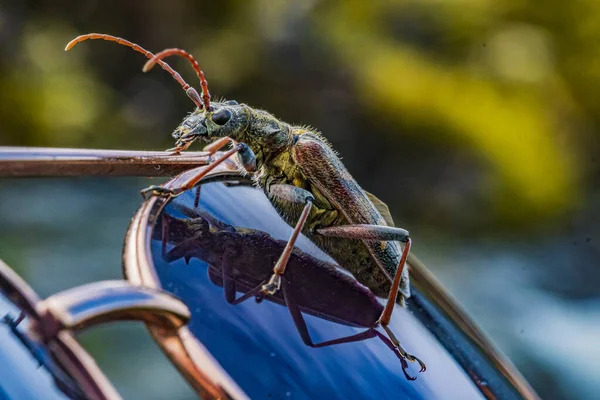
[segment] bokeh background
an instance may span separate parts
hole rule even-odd
[[[517,366],[544,399],[597,398],[600,391],[600,153],[600,3],[594,0],[536,2],[531,0],[297,1],[273,0],[200,2],[126,1],[5,1],[0,1],[0,145],[83,147],[130,149],[163,149],[172,146],[171,132],[193,106],[171,77],[159,69],[142,74],[143,56],[116,44],[98,41],[82,43],[66,54],[64,44],[81,33],[100,32],[122,36],[154,51],[177,46],[189,50],[200,60],[214,97],[225,97],[266,109],[287,122],[312,125],[322,131],[340,153],[349,170],[365,188],[388,203],[397,224],[412,231],[416,252]],[[128,222],[141,200],[137,191],[150,183],[147,179],[82,179],[0,180],[0,255],[43,295],[90,281],[120,277],[120,249]],[[193,398],[189,389],[152,343],[142,327],[135,324],[104,328],[82,335],[82,340],[126,398]],[[170,61],[190,83],[196,84],[195,74],[183,60]]]

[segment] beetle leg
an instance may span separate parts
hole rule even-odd
[[[379,241],[399,241],[406,244],[409,240],[409,232],[401,228],[379,225],[357,224],[355,225],[345,225],[318,229],[317,232],[324,236]]]
[[[240,150],[238,152],[238,159],[244,170],[250,173],[255,172],[257,167],[256,162],[256,157],[252,150],[251,150],[249,146],[243,143],[237,143],[232,139],[228,137],[223,137],[205,146],[203,150],[209,153],[210,157],[211,156],[224,147],[230,142],[233,146],[237,145],[240,146]]]
[[[26,317],[26,316],[25,312],[21,311],[18,318],[15,320],[14,321],[14,327],[16,328]]]
[[[375,329],[371,328],[357,334],[352,335],[315,344],[310,336],[306,322],[296,302],[291,289],[290,283],[285,278],[282,282],[282,290],[286,304],[297,330],[301,337],[303,342],[308,346],[314,348],[319,348],[339,344],[357,342],[375,337],[377,334]]]
[[[227,144],[230,143],[234,146],[240,147],[237,154],[239,162],[246,172],[252,173],[256,171],[257,167],[256,157],[255,155],[248,145],[244,143],[236,142],[232,139],[228,137],[224,137],[208,145],[203,150],[209,152],[209,156],[211,156],[216,152],[221,149]]]
[[[401,345],[399,339],[395,336],[393,332],[387,325],[382,323],[382,327],[386,332],[390,340],[400,355],[411,362],[418,362],[420,366],[420,372],[425,372],[427,368],[424,362],[417,357],[407,352]]]
[[[269,195],[278,197],[296,204],[305,204],[290,238],[285,247],[273,270],[273,274],[267,284],[262,287],[262,294],[268,295],[272,295],[280,289],[281,285],[281,275],[285,273],[286,266],[293,249],[298,236],[302,230],[311,210],[314,197],[308,191],[291,185],[277,184],[269,186]]]
[[[340,344],[357,342],[377,337],[391,350],[395,353],[400,361],[405,377],[409,380],[414,380],[417,378],[407,374],[408,365],[406,360],[419,362],[421,366],[421,373],[426,369],[425,365],[416,357],[406,352],[400,345],[394,334],[389,330],[388,335],[390,338],[386,337],[374,328],[369,328],[356,334],[330,340],[315,344],[312,340],[305,320],[294,298],[292,289],[289,282],[285,278],[282,282],[282,289],[286,305],[290,313],[297,330],[304,344],[312,348],[321,348]],[[388,327],[383,327],[387,331]]]
[[[249,291],[233,301],[235,302],[231,303],[231,304],[236,305],[241,303],[249,299],[259,295],[265,282],[266,281],[262,281],[259,285]]]
[[[211,143],[210,143],[203,148],[203,151],[207,152],[211,155],[222,149],[223,147],[232,142],[232,139],[228,137],[223,137]]]
[[[179,187],[173,188],[168,188],[161,186],[153,185],[141,191],[142,196],[146,199],[150,196],[159,196],[174,197],[192,188],[206,176],[206,175],[220,164],[229,158],[230,156],[243,149],[245,145],[236,144],[233,148],[224,153],[218,158],[212,162],[198,173],[190,178]]]
[[[236,285],[235,278],[231,277],[225,267],[224,265],[222,271],[222,276],[224,293],[226,301],[230,304],[235,304],[237,291]]]
[[[162,255],[163,259],[167,252],[167,247],[169,235],[169,228],[167,220],[164,213],[162,214],[161,215],[161,257]]]
[[[183,192],[192,188],[201,181],[201,179],[220,164],[226,160],[232,155],[243,149],[243,147],[240,143],[231,148],[220,157],[210,163],[209,165],[196,175],[192,177],[182,184],[180,188],[175,190],[179,193]]]
[[[316,233],[327,236],[368,240],[390,241],[395,240],[406,243],[396,270],[385,308],[384,309],[379,320],[382,325],[386,325],[389,323],[396,301],[403,271],[406,263],[406,259],[410,251],[411,241],[408,231],[398,228],[386,226],[370,225],[345,225],[318,229]]]
[[[256,157],[252,150],[251,150],[249,146],[243,143],[239,143],[241,149],[237,152],[238,160],[246,172],[251,173],[255,172],[257,168],[257,164]]]
[[[397,349],[401,356],[412,362],[417,361],[421,367],[421,372],[425,371],[426,367],[421,360],[405,351],[396,337],[388,326],[397,298],[402,275],[411,246],[411,241],[408,231],[398,228],[386,226],[370,225],[347,225],[318,229],[317,233],[325,236],[349,238],[355,239],[388,241],[395,240],[405,243],[404,249],[401,256],[392,284],[385,307],[378,321],[387,333],[391,341]]]

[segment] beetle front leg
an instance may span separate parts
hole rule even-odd
[[[411,246],[411,241],[408,231],[398,228],[386,226],[372,225],[346,225],[319,229],[316,232],[324,236],[356,239],[365,240],[390,241],[397,241],[405,243],[404,249],[401,256],[392,284],[385,307],[378,321],[387,333],[389,338],[402,356],[412,362],[418,362],[421,367],[421,372],[426,371],[426,366],[419,358],[406,352],[397,338],[389,328],[388,326],[397,298],[402,275]]]
[[[239,151],[243,151],[247,146],[241,143],[238,143],[231,149],[224,153],[218,158],[212,162],[197,174],[186,181],[180,187],[172,188],[168,188],[163,186],[153,185],[141,191],[142,196],[146,199],[151,196],[159,196],[174,197],[194,187],[198,183],[211,171],[231,156]]]
[[[240,148],[237,154],[239,163],[241,164],[245,171],[251,173],[256,171],[257,167],[257,163],[255,155],[248,145],[244,143],[239,143],[228,137],[223,137],[205,146],[203,150],[209,153],[210,156],[217,152],[230,143],[234,146],[239,146]]]
[[[219,139],[206,145],[203,149],[203,151],[208,152],[210,156],[220,150],[228,144],[233,142],[231,138],[227,137],[223,137]]]
[[[243,143],[238,143],[241,147],[237,154],[239,163],[243,167],[246,172],[251,173],[255,172],[257,169],[257,162],[256,157],[254,153],[249,146]]]
[[[314,199],[313,195],[309,192],[296,186],[281,184],[274,184],[269,187],[269,194],[293,205],[303,205],[303,209],[290,238],[285,247],[273,270],[273,274],[268,283],[263,286],[262,293],[266,295],[273,295],[281,288],[281,277],[284,273],[290,256],[294,248],[295,243],[299,235],[302,230],[311,210]]]

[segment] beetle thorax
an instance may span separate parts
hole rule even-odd
[[[290,147],[284,149],[276,154],[272,152],[267,153],[268,157],[264,157],[259,164],[260,165],[258,173],[256,175],[256,181],[258,185],[264,188],[272,184],[286,184],[295,186],[305,188],[306,184],[306,178],[302,173],[300,169],[293,159]],[[261,149],[257,154],[257,158],[263,154]]]
[[[278,119],[270,113],[260,110],[249,108],[245,111],[249,112],[248,123],[245,130],[239,133],[238,137],[234,139],[247,144],[256,155],[259,166],[276,158],[282,153],[288,152],[293,143],[292,127],[288,124]]]

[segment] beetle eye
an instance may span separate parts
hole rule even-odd
[[[231,112],[226,109],[222,109],[212,114],[212,120],[218,125],[223,125],[228,122],[231,117]]]
[[[237,101],[233,100],[229,100],[225,102],[225,104],[230,105],[238,105],[239,103]]]

